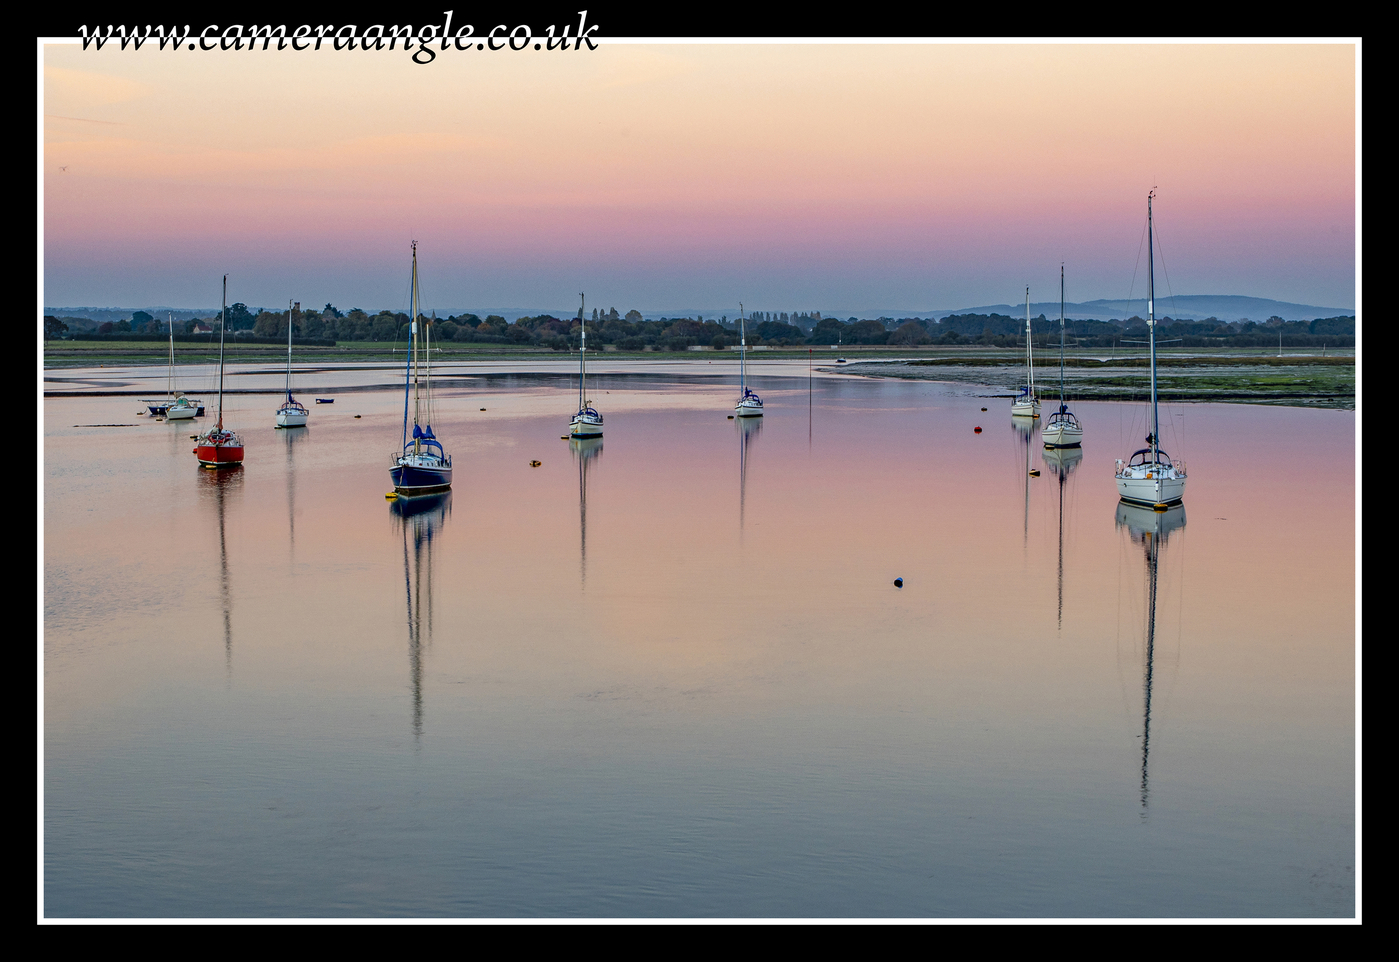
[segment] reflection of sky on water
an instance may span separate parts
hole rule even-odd
[[[200,472],[183,437],[161,422],[105,431],[71,425],[131,421],[126,398],[45,401],[45,903],[52,914],[869,915],[1323,915],[1353,912],[1354,415],[1261,407],[1187,406],[1190,522],[1160,554],[1153,640],[1149,823],[1141,823],[1148,594],[1142,543],[1118,519],[1111,464],[1139,433],[1128,406],[1078,404],[1091,443],[1061,455],[996,440],[984,400],[963,385],[816,380],[809,428],[805,376],[765,381],[759,479],[731,422],[731,384],[679,383],[659,409],[610,381],[605,484],[588,486],[600,461],[564,454],[557,419],[567,380],[442,404],[436,424],[457,466],[449,509],[383,502],[401,419],[401,392],[314,409],[314,426],[289,446],[264,412],[240,422],[249,457],[237,472]],[[1284,429],[1304,435],[1311,456],[1282,477],[1279,497],[1308,508],[1285,517],[1254,501],[1243,473]],[[731,484],[736,433],[740,460],[738,526]]]

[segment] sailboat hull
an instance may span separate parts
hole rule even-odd
[[[200,409],[193,406],[183,406],[175,404],[168,406],[165,410],[165,417],[169,420],[178,420],[193,419]]]
[[[308,421],[308,413],[305,408],[298,404],[294,406],[285,406],[276,412],[276,427],[283,428],[305,426]]]
[[[1083,436],[1083,430],[1081,426],[1052,420],[1045,427],[1042,434],[1043,443],[1046,448],[1070,448],[1081,447]]]
[[[737,417],[743,418],[762,417],[764,412],[762,402],[750,398],[746,398],[738,403],[735,408],[735,413]]]
[[[433,464],[422,458],[403,458],[390,471],[396,494],[409,496],[441,492],[450,489],[452,478],[452,469],[450,464]]]
[[[570,424],[570,437],[574,439],[586,439],[601,438],[603,434],[603,422],[600,416],[592,416],[580,414],[574,416]]]
[[[194,452],[201,465],[216,468],[220,468],[240,465],[244,458],[244,448],[241,442],[231,444],[211,442],[201,437],[195,448]]]
[[[1116,482],[1121,500],[1132,504],[1160,508],[1182,504],[1185,476],[1177,476],[1175,471],[1168,469],[1164,471],[1131,472],[1117,475]]]
[[[1040,403],[1036,400],[1027,402],[1021,401],[1012,402],[1011,413],[1013,417],[1027,417],[1036,418],[1040,417]]]

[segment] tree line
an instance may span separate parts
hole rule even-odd
[[[725,349],[737,347],[741,337],[736,319],[692,317],[646,319],[635,309],[622,315],[614,308],[604,311],[595,308],[587,321],[544,314],[508,322],[503,316],[466,313],[445,318],[424,317],[436,340],[543,347],[561,351],[577,349],[583,324],[594,347],[610,345],[622,351],[679,351],[698,346]],[[1026,321],[1002,314],[968,314],[934,318],[841,319],[813,314],[755,312],[745,325],[749,346],[940,345],[1023,346]],[[384,310],[372,315],[356,307],[344,313],[328,303],[321,310],[268,311],[237,303],[226,310],[229,333],[259,342],[285,341],[290,323],[294,340],[308,342],[365,341],[386,342],[408,339],[409,314]],[[1291,322],[1275,316],[1259,323],[1243,317],[1231,323],[1212,317],[1197,321],[1166,318],[1158,320],[1157,338],[1190,347],[1223,346],[1270,346],[1282,340],[1283,347],[1354,347],[1355,316],[1343,316]],[[1145,319],[1135,316],[1120,320],[1065,319],[1064,332],[1072,346],[1104,348],[1149,337]],[[137,311],[130,321],[104,322],[92,333],[128,337],[163,335],[169,328],[149,314]],[[1050,348],[1059,341],[1059,322],[1042,314],[1030,321],[1035,344]],[[44,337],[84,337],[64,322],[84,319],[44,317]],[[217,330],[218,316],[177,323],[177,333],[188,335]]]

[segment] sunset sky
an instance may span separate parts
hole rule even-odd
[[[749,309],[837,314],[912,313],[979,305],[1057,299],[1060,263],[1065,264],[1069,301],[1143,296],[1146,192],[1157,187],[1158,293],[1247,295],[1346,309],[1356,305],[1356,48],[1354,44],[602,43],[593,51],[447,52],[420,66],[401,51],[127,51],[54,44],[43,47],[43,304],[49,305],[217,307],[221,274],[229,273],[229,299],[269,308],[289,301],[371,309],[407,307],[409,241],[417,239],[425,309],[519,306],[572,312],[582,290],[591,305],[647,312]]]

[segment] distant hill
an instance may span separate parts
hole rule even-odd
[[[1231,323],[1244,318],[1261,322],[1274,315],[1290,321],[1355,315],[1354,307],[1323,307],[1238,295],[1185,295],[1157,298],[1157,315],[1183,320],[1201,320],[1211,317]],[[86,307],[44,307],[46,316],[89,318],[96,323],[129,319],[137,309],[163,320],[172,312],[176,322],[218,315],[218,307],[198,308],[173,308],[166,305],[135,308]],[[956,314],[998,314],[1023,318],[1025,304],[1001,304],[949,309],[925,310],[890,309],[870,310],[823,310],[821,315],[841,318],[941,318]],[[1103,321],[1147,314],[1145,297],[1131,300],[1109,299],[1065,303],[1065,313],[1071,318]],[[517,308],[494,307],[436,308],[434,312],[440,318],[473,313],[478,316],[499,315],[511,322],[523,316],[550,315],[561,318],[576,317],[576,305],[572,310],[546,307]],[[641,311],[648,320],[697,316],[716,321],[721,317],[738,318],[734,308],[705,310],[692,307]],[[1030,303],[1031,316],[1059,317],[1059,301]],[[636,305],[617,303],[616,308],[623,314]],[[596,305],[604,311],[615,305]]]
[[[1283,302],[1270,299],[1237,295],[1182,295],[1173,297],[1157,297],[1156,312],[1158,317],[1170,316],[1174,319],[1197,320],[1213,317],[1225,322],[1234,322],[1244,318],[1260,322],[1276,315],[1288,321],[1355,315],[1355,308],[1324,307]],[[1101,299],[1085,302],[1070,302],[1063,305],[1066,315],[1073,318],[1092,320],[1125,319],[1134,315],[1145,316],[1147,309],[1146,298],[1129,300],[1121,299]],[[940,310],[916,316],[942,318],[954,314],[1002,314],[1014,317],[1023,317],[1025,307],[1023,303],[969,307],[950,311]],[[1032,316],[1059,317],[1060,302],[1032,302],[1030,308]]]

